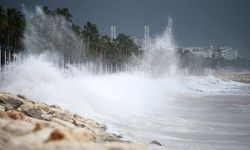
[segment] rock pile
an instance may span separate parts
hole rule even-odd
[[[125,149],[134,150],[147,149],[147,146],[142,144],[133,144],[126,141],[122,140],[120,136],[106,132],[106,126],[90,119],[87,119],[63,109],[56,105],[49,105],[35,101],[33,101],[21,95],[13,95],[9,93],[0,92],[0,150],[11,149],[40,150],[44,149],[48,150],[61,149],[75,149],[73,150],[82,149],[103,149],[112,150],[117,149],[121,150]]]

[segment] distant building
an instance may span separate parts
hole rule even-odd
[[[234,49],[230,47],[218,47],[210,46],[209,48],[197,47],[191,47],[185,48],[183,49],[187,49],[189,50],[195,55],[200,56],[206,58],[220,59],[221,58],[228,60],[233,60],[238,58],[239,57],[238,52],[238,50],[236,49]]]
[[[226,59],[227,60],[233,60],[238,58],[238,50],[228,47],[222,47],[221,50],[221,54],[222,58]]]
[[[213,47],[211,48],[210,46],[210,50],[209,48],[210,52],[212,52],[212,58],[217,59],[218,59],[222,58],[221,51],[222,50],[218,47]]]
[[[179,47],[183,50],[188,50],[192,53],[197,56],[200,56],[205,58],[222,59],[229,60],[233,60],[239,58],[238,50],[230,47],[223,47],[215,46],[211,45],[211,46],[204,48],[206,47]],[[151,49],[153,44],[154,40],[155,37],[151,37],[150,34],[150,30],[148,25],[145,25],[144,28],[144,36],[143,38],[139,38],[133,37],[133,39],[136,45],[137,45],[140,47],[142,51]],[[116,28],[115,26],[111,26],[111,37],[115,39],[116,37]]]
[[[144,42],[142,48],[142,49],[146,50],[150,49],[151,45],[151,41],[149,27],[150,26],[146,25],[144,27]]]
[[[133,37],[134,42],[139,46],[140,46],[142,50],[147,50],[151,49],[152,45],[152,37],[150,37],[150,32],[149,27],[150,26],[146,25],[144,27],[144,38],[139,38]]]
[[[110,36],[112,41],[117,38],[116,30],[116,26],[115,25],[111,25],[111,35]]]
[[[209,51],[205,51],[204,48],[200,47],[187,47],[189,48],[185,48],[183,49],[187,49],[191,51],[191,53],[192,53],[197,56],[205,57],[205,58],[209,57],[207,52]]]

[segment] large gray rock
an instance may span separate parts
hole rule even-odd
[[[43,120],[45,118],[42,117],[42,113],[43,114],[41,110],[35,109],[31,109],[23,111],[25,114],[29,116],[34,118]]]
[[[0,104],[4,104],[7,105],[8,104],[14,108],[16,108],[20,107],[23,103],[23,102],[19,100],[9,96],[5,96],[7,97],[0,97]]]

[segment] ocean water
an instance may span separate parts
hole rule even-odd
[[[125,73],[104,74],[94,75],[87,72],[75,69],[71,70],[59,69],[54,65],[40,57],[30,56],[21,63],[12,64],[5,73],[0,83],[0,90],[19,94],[23,94],[33,99],[52,104],[58,104],[71,111],[78,113],[83,116],[95,119],[107,125],[109,131],[122,136],[126,139],[141,143],[148,143],[155,139],[168,148],[172,149],[189,150],[208,149],[223,150],[236,149],[247,150],[250,146],[250,85],[231,81],[222,80],[213,76],[182,76],[154,78],[148,75],[137,73]]]

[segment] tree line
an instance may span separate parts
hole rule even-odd
[[[20,50],[24,48],[24,46],[22,42],[22,40],[25,28],[25,19],[24,15],[20,11],[15,8],[10,8],[4,9],[0,4],[0,41],[1,47],[5,48],[12,49]]]
[[[70,27],[74,33],[78,36],[83,40],[85,45],[84,47],[85,55],[86,55],[85,59],[93,61],[101,61],[105,63],[114,64],[121,64],[127,62],[131,56],[140,54],[140,48],[138,47],[130,36],[123,33],[118,34],[117,39],[112,39],[107,35],[101,35],[96,24],[88,21],[82,27],[74,23],[72,17],[73,17],[68,8],[64,7],[55,9],[56,10],[50,10],[47,6],[43,6],[43,12],[47,15],[59,15],[64,17],[69,23]],[[0,42],[2,49],[13,49],[17,52],[21,51],[25,49],[22,40],[24,36],[25,28],[25,17],[23,13],[15,8],[9,8],[5,9],[0,4]]]

